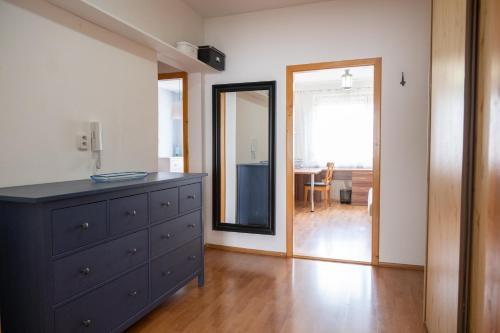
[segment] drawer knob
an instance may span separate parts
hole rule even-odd
[[[193,228],[193,230],[196,226],[196,224],[188,224],[188,228]]]
[[[81,274],[85,275],[89,275],[91,271],[90,267],[85,267],[81,269],[80,272]]]
[[[169,270],[165,272],[162,272],[162,276],[168,276],[172,274],[172,271]]]
[[[196,258],[196,256],[194,255],[192,255],[187,258],[190,260],[195,260]]]
[[[169,201],[165,202],[167,203],[161,203],[161,206],[166,207],[167,207],[171,206],[171,202]]]
[[[136,210],[132,210],[132,212],[127,211],[126,214],[126,215],[131,216],[135,216],[137,215],[137,211]]]
[[[196,195],[194,194],[192,195],[188,195],[187,198],[190,199],[194,199],[192,200],[196,199]]]
[[[162,235],[161,238],[164,239],[170,239],[173,235],[174,234],[167,233],[166,235]]]
[[[129,296],[134,297],[138,295],[138,291],[136,290],[131,291],[129,292]]]
[[[90,327],[91,325],[91,320],[89,319],[85,320],[83,320],[82,323],[84,327]]]
[[[82,223],[80,226],[80,227],[82,230],[86,230],[89,229],[89,225],[90,226],[88,222],[84,222],[86,223]]]
[[[129,250],[129,254],[131,255],[135,255],[138,251],[137,248],[133,248]]]

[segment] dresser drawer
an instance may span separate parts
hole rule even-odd
[[[55,255],[105,238],[107,234],[107,206],[106,202],[98,202],[89,204],[54,210],[52,213],[52,226],[53,254]]]
[[[147,194],[142,194],[116,199],[110,200],[110,226],[111,234],[114,235],[143,226],[147,225],[148,221],[147,210]]]
[[[372,173],[371,171],[357,171],[352,173],[352,180],[353,184],[358,183],[372,183],[373,178]]]
[[[352,189],[352,193],[355,194],[365,194],[367,195],[371,187],[370,185],[359,185],[355,187],[353,185]]]
[[[179,208],[180,212],[185,212],[191,210],[196,209],[201,207],[201,183],[192,184],[179,187]]]
[[[359,205],[364,206],[368,205],[368,193],[353,193],[352,195],[351,204],[354,205]]]
[[[197,211],[153,227],[151,231],[151,246],[152,256],[156,256],[169,251],[201,235],[201,211]]]
[[[57,333],[100,332],[108,332],[115,328],[146,306],[148,299],[148,271],[147,266],[144,266],[74,301],[55,310],[55,329]]]
[[[176,216],[178,213],[178,188],[173,188],[164,190],[152,192],[150,196],[150,206],[151,222],[156,222],[172,217]]]
[[[111,278],[115,275],[139,264],[146,262],[148,255],[147,239],[148,235],[146,230],[127,236],[82,252],[61,259],[54,262],[54,297],[56,303],[61,301],[77,293],[85,290]]]
[[[152,262],[151,267],[152,298],[153,300],[163,295],[169,291],[182,281],[189,277],[202,268],[202,262],[201,239],[198,238],[165,255],[158,258]]]

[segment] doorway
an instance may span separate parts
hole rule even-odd
[[[189,172],[188,133],[188,81],[186,72],[177,72],[175,73],[166,73],[158,74],[158,171],[163,172]]]
[[[286,126],[287,148],[287,192],[287,255],[300,258],[369,264],[378,265],[379,246],[380,176],[380,116],[381,94],[381,58],[374,58],[313,64],[287,66],[287,122]]]

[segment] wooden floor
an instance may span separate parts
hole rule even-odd
[[[318,203],[314,212],[310,212],[309,206],[304,207],[303,203],[297,201],[295,210],[294,227],[294,255],[300,255],[333,259],[371,262],[371,219],[366,206],[362,206],[342,205],[334,202],[330,207],[324,208]]]
[[[138,333],[196,332],[261,333],[331,333],[394,332],[401,333],[424,332],[422,321],[423,272],[388,268],[374,268],[370,266],[242,254],[210,249],[206,251],[206,285],[199,289],[194,281],[184,288],[128,331]]]

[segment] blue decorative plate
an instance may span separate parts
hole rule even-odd
[[[139,179],[145,178],[148,174],[147,172],[120,172],[116,173],[113,173],[93,175],[89,177],[95,182],[98,183],[106,183],[113,182],[130,180]]]

